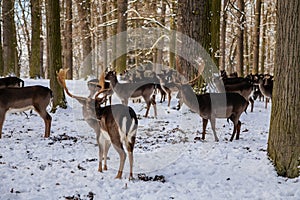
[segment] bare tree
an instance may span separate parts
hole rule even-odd
[[[91,7],[90,0],[79,0],[81,1],[77,1],[77,7],[80,20],[81,33],[82,51],[83,56],[82,69],[83,73],[82,75],[85,79],[88,75],[92,75],[93,73],[92,58],[90,54],[92,50],[92,42],[90,30],[91,16]]]
[[[260,27],[261,9],[261,0],[256,0],[255,9],[255,21],[254,30],[254,34],[253,38],[254,40],[253,49],[254,47],[253,56],[253,64],[252,73],[254,74],[258,73],[259,65],[259,52],[260,34]]]
[[[41,46],[40,44],[41,40],[41,25],[40,27],[41,21],[41,15],[40,0],[31,0],[31,47],[30,56],[29,54],[30,77],[33,78],[40,77],[41,75],[40,68],[40,64]]]
[[[62,61],[61,44],[60,21],[60,9],[59,0],[48,0],[46,1],[47,7],[47,11],[46,15],[47,19],[47,31],[48,53],[49,60],[48,60],[50,76],[50,86],[53,92],[53,107],[52,112],[55,112],[56,108],[59,106],[63,108],[66,108],[66,102],[62,87],[59,84],[56,78],[56,71],[57,73],[61,67],[62,69]]]
[[[289,1],[277,1],[277,25],[275,66],[274,77],[275,76],[272,100],[272,107],[270,129],[268,143],[268,154],[273,161],[278,174],[282,176],[293,178],[299,176],[300,157],[300,133],[299,135],[300,123],[299,113],[300,107],[300,59],[300,40],[299,36],[300,28],[300,17],[299,13],[300,5],[298,0],[293,0]]]
[[[127,12],[128,1],[126,0],[119,0],[117,1],[118,5],[118,14],[117,31],[118,35],[119,33],[117,44],[118,44],[117,53],[118,57],[116,60],[116,71],[119,73],[123,72],[126,68],[127,52],[126,54],[127,44],[127,33],[126,35],[127,27]]]
[[[65,0],[65,12],[64,31],[64,39],[63,58],[64,58],[63,62],[65,67],[69,69],[67,73],[67,79],[72,79],[73,77],[73,38],[72,40],[73,34],[72,22],[73,16],[72,18],[73,12],[72,14],[72,9],[73,3],[72,5],[72,0]]]
[[[20,71],[18,67],[18,63],[17,46],[16,32],[14,18],[14,0],[3,0],[2,3],[2,8],[3,30],[3,49],[4,67],[4,75],[6,75],[12,73],[16,74],[18,76],[20,75]]]
[[[236,70],[238,74],[238,76],[244,76],[244,31],[245,15],[244,11],[245,6],[244,4],[244,0],[237,0],[238,10],[239,8],[237,16],[238,20],[237,37],[237,68]]]

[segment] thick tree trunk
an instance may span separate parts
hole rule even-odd
[[[3,0],[2,5],[3,32],[3,52],[4,68],[4,75],[8,75],[8,74],[12,73],[18,76],[20,75],[20,73],[18,68],[18,64],[17,45],[16,32],[14,18],[14,0]]]
[[[274,82],[274,86],[272,102],[272,108],[268,146],[268,154],[273,161],[278,174],[282,176],[290,177],[291,178],[299,176],[300,156],[300,120],[299,116],[300,106],[300,37],[299,33],[300,31],[300,14],[300,5],[298,0],[294,0],[290,1],[277,1],[277,26],[275,63]]]
[[[253,66],[252,73],[255,74],[259,72],[259,52],[260,34],[260,26],[261,8],[261,0],[256,0],[255,11],[255,21],[254,30],[254,34],[253,38],[254,40],[253,49],[254,47],[253,54]]]
[[[221,59],[220,70],[225,70],[226,68],[226,37],[227,19],[227,12],[228,0],[224,0],[223,5],[222,14],[222,18],[221,33]]]
[[[4,67],[3,55],[2,40],[2,23],[0,23],[0,73],[1,77],[3,75]],[[0,14],[2,18],[2,2],[0,2]]]
[[[176,3],[172,1],[171,4],[171,10],[172,16],[170,18],[170,31],[171,29],[170,35],[169,52],[169,67],[171,68],[175,68],[175,58],[176,40],[176,30],[175,15],[177,12],[177,5]]]
[[[40,62],[41,48],[40,44],[41,40],[41,28],[40,30],[41,17],[40,0],[31,0],[31,26],[32,30],[31,35],[31,49],[29,63],[30,71],[29,73],[31,78],[41,77],[40,66]]]
[[[211,25],[210,27],[211,33],[210,32],[211,37],[211,48],[210,54],[216,66],[219,66],[219,62],[220,46],[220,25],[221,17],[220,19],[221,5],[221,0],[211,0],[210,3],[210,19]]]
[[[60,27],[60,11],[59,0],[47,0],[47,30],[48,52],[49,62],[50,82],[50,86],[53,92],[53,105],[52,112],[56,112],[55,111],[58,105],[59,106],[63,108],[66,108],[66,102],[63,90],[61,86],[59,84],[56,77],[56,73],[62,66],[61,42]]]
[[[244,29],[245,17],[244,8],[245,10],[244,0],[238,0],[238,8],[239,10],[237,16],[238,20],[237,37],[237,66],[236,70],[238,74],[240,77],[244,76]]]
[[[195,44],[191,44],[191,42],[195,42],[200,44],[207,52],[209,52],[210,42],[210,36],[209,31],[210,24],[208,19],[209,17],[209,2],[205,0],[198,1],[194,0],[178,0],[178,31],[188,37],[179,38],[181,39],[177,43],[177,48],[178,54],[180,51],[180,56],[177,56],[176,61],[176,68],[178,72],[187,77],[190,73],[191,77],[194,74],[187,72],[190,70],[194,70],[192,66],[196,66],[198,64],[189,62],[189,60],[193,60],[193,59],[200,55],[199,49]]]
[[[85,78],[88,76],[93,74],[92,57],[90,54],[92,50],[92,43],[90,31],[91,14],[90,9],[90,0],[82,0],[78,2],[77,3],[78,13],[81,20],[81,25],[80,23],[81,28],[82,48],[83,62],[81,68],[82,66],[82,77]]]
[[[65,0],[65,20],[64,40],[64,58],[64,66],[65,68],[69,68],[69,70],[67,73],[67,79],[73,79],[73,41],[72,36],[73,38],[72,19],[73,19],[72,14],[72,0]]]
[[[118,46],[117,51],[118,58],[116,60],[116,71],[119,73],[121,73],[126,70],[127,50],[127,32],[126,34],[127,28],[127,15],[126,10],[127,12],[128,1],[126,0],[119,0],[117,1],[118,5],[118,13],[117,32],[118,36],[117,41]]]

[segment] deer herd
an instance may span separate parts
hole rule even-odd
[[[128,106],[129,100],[138,98],[143,99],[146,104],[146,112],[143,117],[149,116],[149,111],[152,105],[154,112],[154,117],[157,118],[157,112],[156,97],[159,92],[161,97],[160,102],[164,102],[167,96],[168,102],[168,107],[170,107],[172,95],[177,93],[178,103],[176,110],[179,110],[184,104],[192,111],[199,115],[202,119],[202,140],[205,140],[206,128],[209,120],[213,132],[215,141],[219,141],[216,131],[216,118],[224,118],[233,122],[233,130],[230,141],[234,139],[238,140],[240,135],[241,125],[240,117],[247,109],[249,102],[251,105],[250,111],[253,112],[254,106],[254,100],[266,98],[266,109],[268,100],[272,98],[273,77],[267,74],[254,75],[250,74],[244,78],[238,77],[236,73],[228,75],[224,70],[213,81],[218,91],[214,93],[196,94],[191,85],[192,82],[198,79],[200,75],[192,81],[184,83],[177,72],[171,69],[161,70],[161,73],[157,74],[150,70],[145,69],[137,70],[133,73],[128,72],[118,77],[115,71],[111,71],[101,74],[100,78],[88,81],[87,85],[89,92],[89,97],[76,96],[69,91],[66,84],[66,74],[68,69],[61,69],[57,74],[58,83],[62,86],[66,94],[78,101],[82,106],[82,114],[84,119],[95,132],[99,155],[99,160],[98,171],[107,170],[107,157],[110,146],[112,145],[119,155],[120,159],[119,168],[116,178],[121,178],[126,158],[125,147],[129,158],[130,170],[129,179],[133,179],[133,153],[138,127],[138,116],[132,107]],[[45,132],[44,137],[50,137],[51,119],[52,119],[47,110],[52,98],[52,91],[48,87],[40,86],[24,86],[24,81],[16,77],[8,77],[0,79],[0,139],[2,135],[2,129],[5,118],[6,112],[16,112],[33,109],[39,114],[44,121],[45,125]],[[121,104],[112,104],[112,95],[117,96],[121,100]]]

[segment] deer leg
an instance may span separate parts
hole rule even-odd
[[[128,153],[130,168],[130,173],[129,178],[130,180],[133,179],[133,152],[135,141],[135,137],[132,137],[131,140],[131,142],[127,142],[126,145]]]
[[[251,112],[253,112],[254,103],[254,99],[253,101],[252,97],[250,97],[249,100],[251,104]]]
[[[203,124],[202,138],[202,140],[205,140],[206,129],[208,121],[208,119],[206,119],[202,118]]]
[[[104,149],[104,153],[103,157],[104,161],[104,166],[103,170],[107,170],[108,169],[107,166],[107,157],[109,149],[111,145],[111,144],[110,140],[105,140]]]
[[[240,132],[241,127],[241,123],[242,122],[238,121],[237,127],[236,140],[239,140]]]
[[[231,143],[233,141],[235,134],[237,131],[238,122],[239,120],[235,118],[237,117],[231,116],[230,118],[234,125],[234,127],[232,135],[230,139]]]
[[[151,104],[153,105],[154,111],[154,115],[156,119],[157,116],[157,111],[155,99],[155,95],[152,95],[151,102]],[[150,106],[149,107],[150,109]]]
[[[98,132],[96,137],[98,148],[99,157],[98,172],[102,172],[102,160],[104,151],[103,149],[103,145],[100,143],[102,143],[101,139],[103,139],[99,137],[101,137],[100,134],[102,133]]]
[[[5,118],[5,112],[0,112],[0,139],[2,136],[2,131],[3,125]]]
[[[144,116],[145,117],[149,116],[148,115],[151,104],[150,100],[147,100],[144,98],[145,101],[147,106],[146,112]]]
[[[168,92],[168,107],[170,107],[171,97],[171,92]]]
[[[46,110],[46,108],[44,109],[40,109],[40,107],[38,106],[34,106],[35,109],[38,114],[43,118],[45,125],[45,133],[44,137],[46,138],[50,136],[51,123],[52,119],[52,118]]]
[[[115,148],[119,155],[120,159],[120,163],[118,172],[116,177],[114,178],[118,179],[121,179],[122,177],[123,170],[125,162],[126,156],[126,154],[123,148],[123,146],[121,142],[120,141],[117,143],[113,143],[114,148]]]
[[[216,119],[215,118],[211,118],[210,121],[214,136],[215,140],[215,142],[218,142],[219,140],[216,133],[215,129]]]

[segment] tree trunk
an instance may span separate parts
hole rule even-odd
[[[220,19],[221,5],[221,0],[211,0],[210,3],[210,20],[211,24],[210,28],[211,32],[211,47],[210,54],[216,66],[219,66],[219,62],[220,40],[220,25],[221,17]]]
[[[16,32],[14,18],[14,0],[3,0],[2,5],[3,32],[3,49],[4,67],[4,75],[7,75],[12,73],[18,76],[20,75],[20,73],[18,68],[18,64],[17,45]]]
[[[108,58],[107,53],[108,49],[107,40],[108,36],[107,35],[107,27],[105,26],[103,26],[102,31],[103,37],[102,44],[103,49],[100,50],[103,52],[101,52],[103,59],[103,67],[101,71],[105,71],[105,70],[108,66]],[[101,3],[101,23],[103,23],[107,22],[107,16],[106,18],[107,12],[107,5],[108,1],[106,0],[102,0]]]
[[[41,73],[40,72],[40,55],[41,55],[40,51],[41,51],[40,47],[41,29],[40,30],[41,17],[40,0],[31,0],[31,30],[32,28],[31,37],[31,48],[29,61],[30,73],[29,71],[30,78],[35,78],[40,77]]]
[[[4,71],[4,64],[3,55],[2,40],[2,23],[0,23],[0,76],[2,76]],[[2,2],[0,2],[0,15],[2,18]]]
[[[245,10],[244,0],[238,0],[238,8],[239,10],[237,16],[238,20],[237,37],[237,66],[236,70],[238,74],[240,77],[244,76],[244,60],[243,62],[244,56],[244,27],[245,19],[244,8]]]
[[[293,178],[299,176],[300,156],[300,136],[299,132],[300,128],[300,119],[299,117],[300,105],[300,39],[299,35],[300,29],[300,14],[300,5],[298,0],[292,0],[290,1],[277,1],[277,19],[276,42],[275,65],[274,78],[275,76],[272,103],[272,109],[270,125],[270,129],[268,143],[268,154],[273,161],[278,174],[282,176]]]
[[[64,61],[64,66],[65,68],[69,68],[69,70],[67,73],[67,79],[73,79],[73,42],[72,35],[73,37],[72,21],[73,17],[72,16],[72,0],[65,0],[65,19],[64,37],[64,42],[65,46],[63,51],[64,53],[64,57],[63,55]]]
[[[126,34],[127,28],[127,15],[126,10],[127,12],[128,1],[126,0],[119,0],[117,1],[118,5],[118,13],[117,32],[118,36],[117,38],[117,42],[118,46],[117,51],[118,58],[116,60],[116,71],[119,73],[121,73],[126,70],[127,50],[127,32]]]
[[[260,26],[261,8],[261,0],[256,0],[255,9],[255,20],[254,31],[254,35],[253,40],[254,38],[253,51],[253,66],[252,73],[254,74],[258,73],[259,69],[259,51],[260,33]]]
[[[176,61],[176,67],[177,71],[188,78],[188,70],[194,69],[191,66],[197,66],[196,62],[192,63],[188,61],[193,59],[200,55],[199,49],[194,45],[189,43],[194,41],[199,44],[209,53],[210,41],[209,29],[210,25],[209,20],[207,20],[209,17],[209,2],[205,0],[178,0],[178,31],[188,37],[179,38],[181,39],[177,43],[177,53],[180,53],[180,56],[177,56]]]
[[[91,12],[90,11],[90,0],[82,0],[78,2],[77,3],[78,13],[81,20],[81,25],[80,23],[81,28],[82,48],[83,59],[82,66],[82,76],[83,78],[87,78],[88,76],[93,74],[92,57],[90,54],[92,50],[92,43],[90,31]]]
[[[50,82],[50,86],[53,92],[53,105],[52,112],[55,112],[58,105],[59,106],[63,108],[66,108],[66,102],[64,94],[63,89],[59,84],[56,77],[56,73],[62,66],[61,42],[60,27],[60,11],[59,0],[47,0],[47,17],[47,34],[49,53],[48,58],[49,56],[49,62]]]
[[[177,12],[177,5],[173,0],[171,3],[171,12],[172,14],[170,18],[170,31],[171,29],[170,35],[169,52],[169,67],[171,68],[175,68],[175,58],[176,40],[176,30],[175,15]]]
[[[228,0],[224,0],[223,5],[222,14],[222,18],[221,35],[221,59],[220,70],[225,70],[226,68],[226,36],[227,18],[227,12]]]

